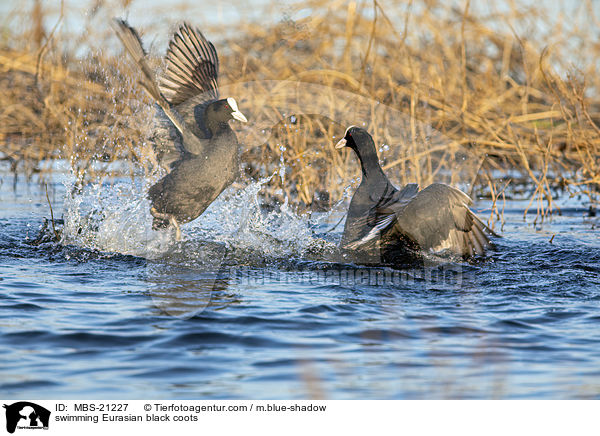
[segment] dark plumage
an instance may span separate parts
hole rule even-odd
[[[170,42],[166,58],[166,70],[157,84],[145,59],[146,55],[137,32],[123,20],[114,19],[114,29],[129,53],[138,65],[142,73],[140,83],[159,106],[157,127],[153,137],[155,152],[160,165],[169,173],[149,189],[148,197],[152,201],[153,229],[161,229],[171,224],[176,228],[177,239],[180,239],[179,224],[195,220],[239,174],[239,157],[237,137],[229,125],[228,120],[247,121],[233,98],[220,99],[217,84],[219,62],[215,47],[196,29],[186,24],[181,25]]]
[[[467,207],[472,203],[470,198],[460,190],[444,184],[435,183],[420,191],[417,184],[410,184],[399,190],[392,185],[384,173],[379,163],[374,142],[369,133],[362,128],[351,126],[346,132],[343,139],[338,142],[336,148],[347,146],[353,149],[360,161],[362,172],[361,183],[352,198],[348,212],[341,244],[343,249],[367,255],[372,259],[375,254],[385,264],[404,263],[422,250],[431,250],[436,251],[448,250],[464,257],[483,254],[490,243],[489,235],[495,234]]]

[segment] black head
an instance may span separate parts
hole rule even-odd
[[[335,148],[339,149],[347,146],[353,149],[359,155],[375,150],[375,144],[370,134],[366,130],[356,126],[350,126],[346,131],[343,138],[336,144]]]
[[[246,117],[239,111],[237,103],[233,97],[216,101],[210,104],[206,109],[206,116],[209,123],[213,122],[220,123],[226,123],[230,120],[237,120],[243,122],[247,122]]]
[[[334,146],[339,149],[346,146],[354,150],[360,162],[361,168],[363,175],[363,184],[368,179],[372,181],[388,183],[387,179],[381,168],[373,139],[369,133],[364,129],[354,126],[350,126],[346,131],[343,138]]]

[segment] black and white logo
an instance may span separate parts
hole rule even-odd
[[[48,429],[50,416],[51,412],[45,408],[34,403],[23,401],[3,406],[6,410],[6,428],[9,433],[14,433],[16,429]]]

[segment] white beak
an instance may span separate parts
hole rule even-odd
[[[248,121],[244,115],[238,110],[235,111],[230,115],[235,119],[242,122],[246,122]]]
[[[348,141],[344,138],[342,138],[335,146],[336,149],[340,149],[346,146],[347,142]]]

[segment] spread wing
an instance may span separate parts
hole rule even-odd
[[[177,109],[172,107],[171,102],[167,100],[160,86],[155,80],[151,69],[146,59],[146,53],[143,47],[142,42],[137,31],[124,20],[116,18],[112,21],[113,28],[129,54],[139,67],[141,73],[140,78],[140,84],[156,102],[158,106],[156,114],[157,128],[152,138],[159,163],[168,171],[172,165],[181,155],[185,151],[194,152],[203,148],[203,136],[198,134],[196,127],[187,123]]]
[[[366,246],[379,239],[382,233],[394,223],[396,219],[396,213],[406,206],[418,193],[418,184],[408,184],[399,191],[388,182],[385,187],[382,194],[377,196],[369,195],[369,206],[363,212],[360,217],[354,219],[353,226],[356,228],[365,228],[369,229],[364,236],[358,238],[354,241],[344,244],[345,248],[352,249],[365,248]]]
[[[438,251],[449,250],[463,256],[482,255],[490,244],[490,240],[488,236],[494,234],[469,208],[472,203],[471,198],[461,191],[448,185],[436,183],[429,186],[420,192],[403,208],[395,207],[395,219],[386,230],[406,234],[419,244],[422,249]]]
[[[372,243],[384,235],[386,240],[391,240],[402,235],[406,235],[419,244],[422,249],[426,250],[431,249],[435,251],[448,250],[464,256],[481,255],[490,244],[489,235],[496,235],[468,208],[472,201],[466,194],[459,190],[444,184],[432,184],[420,192],[416,192],[416,185],[409,185],[399,192],[396,197],[377,207],[374,212],[375,218],[372,228],[365,236],[351,244],[350,248],[356,248]]]
[[[185,22],[175,34],[170,42],[166,57],[166,70],[159,79],[159,88],[166,98],[172,105],[176,106],[200,94],[206,94],[206,100],[215,100],[219,98],[217,81],[219,66],[218,56],[214,45],[206,39],[200,31]]]

